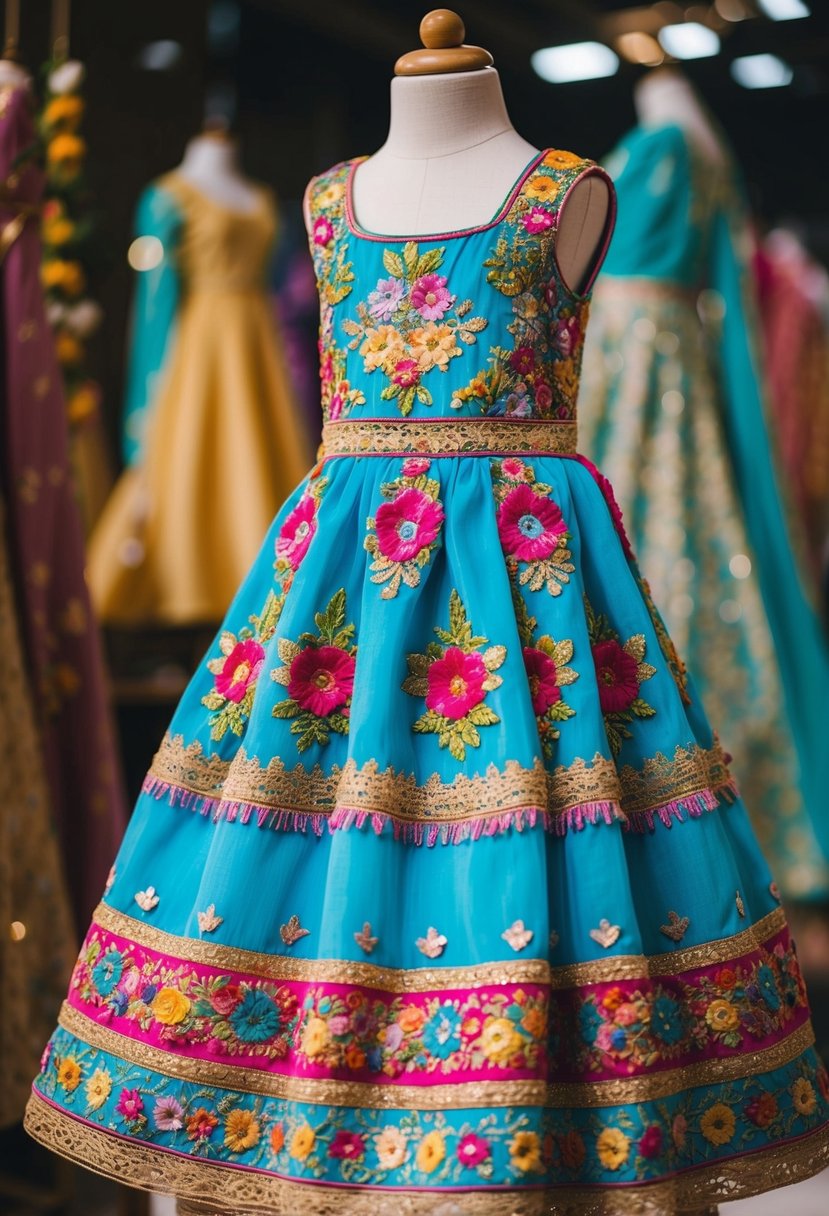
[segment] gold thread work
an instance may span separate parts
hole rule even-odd
[[[425,420],[376,419],[328,422],[323,426],[322,457],[406,453],[440,455],[528,453],[576,454],[577,430],[575,423],[555,420],[505,421],[500,418],[452,418]]]

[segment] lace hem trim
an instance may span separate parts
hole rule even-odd
[[[576,423],[548,420],[519,420],[505,421],[500,419],[452,417],[448,418],[406,420],[380,418],[327,422],[323,429],[321,457],[422,454],[437,456],[531,454],[575,454],[577,443]]]
[[[364,1189],[295,1182],[264,1172],[194,1160],[176,1153],[135,1143],[69,1116],[33,1092],[26,1109],[25,1128],[34,1139],[57,1154],[106,1177],[156,1193],[172,1194],[184,1202],[180,1210],[201,1216],[231,1212],[238,1216],[266,1211],[273,1216],[505,1216],[542,1216],[552,1209],[560,1216],[671,1216],[681,1210],[749,1196],[808,1178],[829,1164],[829,1129],[825,1126],[808,1135],[755,1153],[698,1166],[663,1182],[622,1187],[562,1188],[494,1188],[474,1191],[436,1190],[422,1192]]]
[[[484,774],[442,782],[436,774],[421,786],[413,776],[370,762],[358,767],[352,759],[327,773],[318,765],[311,769],[298,765],[290,769],[277,757],[264,766],[241,747],[232,761],[204,753],[200,743],[185,744],[182,736],[166,736],[143,783],[143,792],[210,817],[214,823],[224,819],[276,830],[324,832],[369,827],[379,834],[390,826],[396,837],[420,845],[448,844],[539,826],[560,835],[593,824],[621,821],[627,830],[644,832],[703,814],[739,796],[718,741],[709,749],[678,746],[671,758],[659,752],[639,769],[626,765],[620,768],[597,752],[589,763],[582,758],[548,772],[539,758],[530,769],[509,760],[501,771],[491,764]]]

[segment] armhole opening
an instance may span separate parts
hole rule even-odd
[[[590,165],[578,174],[567,188],[556,210],[556,238],[567,202],[574,188],[588,178],[595,177],[605,182],[608,189],[608,207],[603,230],[588,276],[583,286],[578,290],[570,285],[562,272],[558,256],[557,248],[554,248],[554,260],[560,282],[571,297],[580,302],[585,300],[590,294],[604,262],[615,227],[617,208],[616,192],[609,174],[600,165]]]

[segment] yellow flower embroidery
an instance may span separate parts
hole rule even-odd
[[[598,1137],[596,1144],[598,1155],[601,1163],[606,1169],[616,1170],[628,1160],[630,1143],[628,1137],[617,1128],[605,1128]]]
[[[416,1164],[418,1169],[426,1173],[432,1173],[445,1157],[446,1148],[443,1136],[437,1130],[427,1134],[418,1147],[416,1158]]]
[[[417,362],[422,372],[427,372],[437,366],[442,371],[446,371],[450,360],[462,354],[457,342],[454,329],[448,325],[430,322],[412,332],[409,339],[411,355]]]
[[[397,1168],[403,1163],[408,1154],[406,1141],[401,1131],[395,1127],[388,1127],[374,1137],[375,1149],[378,1159],[379,1168],[386,1170]]]
[[[58,1083],[68,1092],[72,1092],[77,1088],[80,1083],[82,1073],[79,1064],[72,1058],[70,1057],[63,1060],[58,1070]]]
[[[724,1103],[718,1103],[707,1110],[700,1120],[700,1127],[703,1135],[711,1144],[722,1145],[729,1143],[734,1135],[736,1122],[734,1113]]]
[[[723,999],[716,999],[709,1005],[705,1015],[706,1021],[710,1027],[716,1031],[729,1031],[735,1029],[739,1024],[739,1013],[736,1007],[728,1001]]]
[[[240,1153],[255,1146],[260,1140],[260,1129],[252,1111],[237,1109],[230,1112],[225,1121],[224,1144],[231,1152]]]
[[[545,156],[542,163],[549,166],[560,169],[572,168],[582,162],[582,158],[570,152],[561,150],[551,150]]]
[[[363,356],[366,373],[379,368],[391,374],[395,366],[404,357],[404,344],[401,335],[393,326],[383,325],[377,328],[366,329],[366,335],[359,352]]]
[[[797,1113],[806,1116],[813,1114],[816,1108],[817,1100],[814,1089],[808,1080],[802,1077],[796,1080],[792,1088],[793,1103]]]
[[[535,1132],[518,1132],[510,1142],[509,1147],[511,1162],[516,1168],[523,1172],[538,1171],[541,1167],[540,1140]]]
[[[481,1037],[481,1048],[486,1058],[495,1063],[505,1064],[514,1053],[521,1050],[523,1044],[521,1037],[515,1030],[513,1024],[509,1019],[491,1017],[486,1020]]]
[[[155,1020],[165,1025],[176,1025],[182,1022],[189,1012],[191,1005],[189,998],[175,988],[163,987],[157,994],[153,1000],[151,1006]]]
[[[307,1024],[302,1039],[302,1050],[310,1059],[323,1054],[330,1040],[330,1036],[327,1024],[324,1020],[318,1017],[311,1017]]]
[[[340,182],[332,182],[324,189],[315,194],[314,198],[315,204],[324,209],[329,209],[339,203],[344,194],[344,185]]]
[[[112,1086],[112,1080],[110,1074],[104,1069],[99,1068],[93,1074],[87,1083],[85,1089],[88,1106],[93,1110],[97,1110],[105,1103],[111,1092]]]
[[[314,1146],[316,1139],[315,1131],[306,1123],[293,1134],[289,1151],[290,1156],[296,1160],[304,1160],[308,1157]]]
[[[559,190],[559,183],[552,178],[541,174],[538,174],[530,179],[525,188],[526,193],[529,197],[549,202],[554,200]]]

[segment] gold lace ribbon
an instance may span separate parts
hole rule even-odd
[[[473,418],[459,417],[403,420],[394,418],[347,420],[324,423],[321,454],[324,458],[338,456],[423,454],[432,456],[499,455],[527,453],[572,454],[576,453],[577,427],[575,421]]]
[[[223,1212],[243,1216],[266,1212],[273,1216],[433,1216],[444,1211],[450,1216],[548,1216],[551,1211],[558,1216],[672,1216],[681,1210],[698,1210],[702,1205],[747,1197],[806,1179],[829,1165],[829,1129],[825,1126],[807,1135],[758,1152],[706,1163],[682,1172],[668,1181],[622,1187],[573,1187],[484,1191],[435,1190],[424,1192],[398,1191],[294,1182],[263,1171],[234,1168],[129,1141],[79,1121],[43,1100],[35,1091],[28,1102],[24,1126],[34,1139],[59,1155],[113,1180],[180,1199],[181,1211],[205,1216]]]

